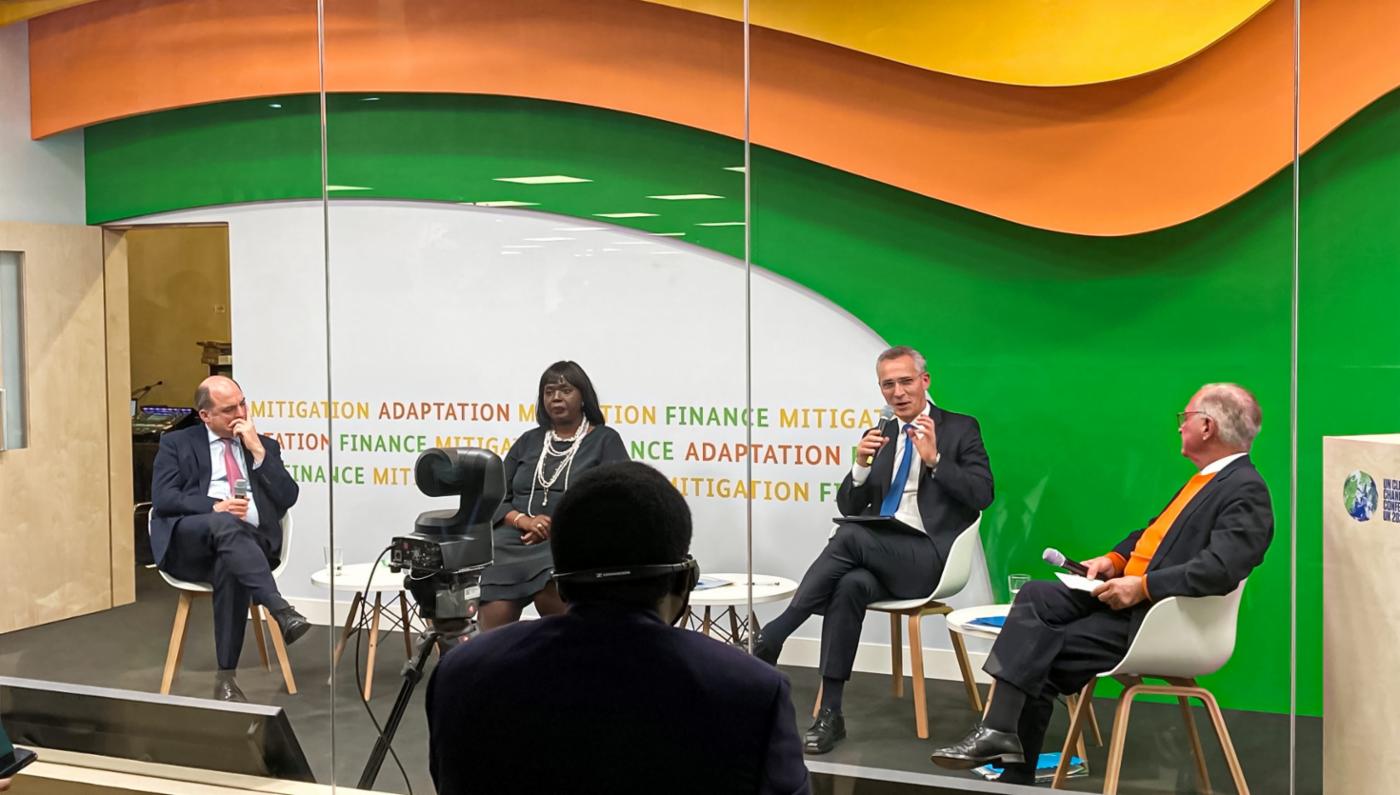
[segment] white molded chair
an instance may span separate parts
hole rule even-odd
[[[907,619],[916,730],[919,739],[928,739],[928,719],[921,636],[921,621],[924,616],[949,614],[954,609],[942,601],[959,593],[970,581],[981,520],[980,516],[955,539],[939,581],[929,596],[915,599],[878,601],[869,605],[868,610],[888,613],[890,617],[892,693],[897,698],[903,697],[903,648],[901,618]],[[983,709],[980,694],[976,686],[963,637],[950,629],[950,636],[971,705],[979,714]],[[819,690],[813,716],[819,711],[821,694]]]
[[[179,591],[179,600],[170,638],[160,692],[169,695],[183,655],[183,644],[188,622],[190,607],[196,596],[213,594],[212,584],[183,581],[157,568],[159,574],[165,582]],[[265,670],[271,670],[264,634],[264,623],[267,627],[288,693],[296,695],[297,689],[280,628],[269,614],[265,622],[263,607],[254,603],[249,609],[254,625],[254,633],[261,661]],[[275,581],[288,563],[293,526],[290,510],[281,521],[282,536],[281,559],[271,573]]]
[[[1249,790],[1215,696],[1197,684],[1196,679],[1218,671],[1231,657],[1235,646],[1238,613],[1245,580],[1225,596],[1195,597],[1170,597],[1152,605],[1121,663],[1091,680],[1080,694],[1052,786],[1061,789],[1067,779],[1065,762],[1082,730],[1097,680],[1111,676],[1126,685],[1118,703],[1111,739],[1103,793],[1116,795],[1132,701],[1137,695],[1150,694],[1177,696],[1195,759],[1197,782],[1203,792],[1212,791],[1200,741],[1188,699],[1199,699],[1208,711],[1238,793],[1248,795]],[[1166,680],[1167,685],[1145,685],[1145,678]]]

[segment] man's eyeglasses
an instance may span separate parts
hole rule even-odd
[[[905,377],[904,378],[881,381],[879,385],[882,390],[887,392],[892,391],[898,386],[907,389],[913,388],[920,382],[918,378]]]
[[[1177,411],[1178,427],[1183,426],[1190,415],[1197,414],[1201,415],[1213,421],[1215,421],[1213,417],[1207,413],[1202,411],[1186,410],[1188,411]]]

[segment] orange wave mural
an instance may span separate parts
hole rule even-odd
[[[1113,83],[1054,89],[997,85],[939,74],[778,31],[751,28],[751,133],[753,142],[1024,225],[1086,235],[1123,235],[1163,228],[1197,217],[1236,198],[1288,163],[1292,157],[1293,35],[1290,5],[1276,2],[1218,44],[1169,69]],[[739,22],[633,0],[519,0],[509,4],[464,0],[388,4],[375,0],[337,0],[326,8],[327,89],[336,92],[439,92],[501,94],[570,102],[654,117],[739,138],[743,131],[743,36]],[[307,2],[103,0],[31,21],[32,134],[38,137],[115,118],[210,102],[317,90],[315,19]],[[1315,0],[1307,6],[1303,40],[1303,147],[1310,146],[1359,109],[1400,83],[1400,60],[1393,57],[1400,33],[1400,4]]]

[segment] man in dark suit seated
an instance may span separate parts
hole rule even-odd
[[[807,793],[810,786],[797,739],[794,711],[785,677],[743,653],[698,633],[673,627],[684,613],[699,570],[687,554],[693,532],[686,502],[662,474],[643,464],[627,462],[593,468],[573,483],[553,514],[551,535],[559,594],[569,606],[565,614],[498,627],[463,643],[444,656],[430,679],[427,694],[431,771],[439,793]]]
[[[933,751],[932,761],[945,768],[967,769],[998,760],[1006,765],[1001,781],[1031,785],[1056,695],[1077,693],[1095,676],[1120,662],[1152,603],[1173,596],[1194,597],[1229,594],[1262,560],[1274,532],[1269,491],[1247,455],[1261,425],[1261,409],[1248,390],[1233,384],[1206,384],[1178,415],[1181,453],[1200,469],[1147,527],[1129,534],[1110,553],[1085,561],[1089,577],[1108,580],[1092,594],[1071,589],[1057,581],[1032,581],[1021,589],[983,668],[997,680],[986,719],[958,743]]]
[[[973,417],[939,409],[928,400],[929,377],[924,357],[912,348],[900,346],[886,350],[877,358],[876,373],[882,394],[895,417],[865,434],[859,442],[855,463],[838,490],[837,505],[843,516],[893,516],[907,526],[907,531],[876,529],[843,522],[805,574],[788,608],[764,628],[755,641],[754,655],[775,665],[785,639],[813,614],[823,614],[820,659],[822,694],[819,715],[804,736],[804,752],[817,754],[829,752],[846,733],[841,707],[844,685],[851,675],[867,605],[880,600],[921,598],[932,594],[954,541],[993,500],[993,479],[978,423]]]
[[[234,677],[243,642],[250,601],[266,607],[278,625],[288,646],[307,632],[311,624],[281,597],[271,571],[283,553],[281,519],[297,499],[300,489],[282,464],[278,445],[273,439],[256,433],[240,386],[228,377],[213,376],[200,383],[194,399],[202,424],[163,435],[153,468],[151,536],[153,554],[158,567],[178,579],[211,583],[217,663],[214,697],[221,700],[246,701]],[[250,499],[233,494],[242,481]]]

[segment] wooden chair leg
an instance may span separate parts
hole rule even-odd
[[[1076,734],[1075,751],[1081,760],[1084,760],[1087,768],[1087,751],[1084,733],[1082,724],[1080,729]],[[1066,695],[1066,703],[1071,719],[1079,712],[1079,702],[1081,697],[1074,694]]]
[[[710,636],[713,624],[713,621],[711,611],[711,606],[706,605],[704,609],[701,632],[704,636]]]
[[[339,664],[347,645],[349,637],[362,622],[361,617],[363,606],[363,594],[357,591],[354,595],[346,619],[342,633],[334,649],[330,676],[328,678],[328,685],[333,684],[335,671]]]
[[[288,694],[293,695],[297,693],[297,688],[290,664],[281,630],[275,621],[268,620],[268,627],[272,642],[281,670]]]
[[[995,694],[996,686],[996,680],[994,677],[989,686],[988,692],[982,713],[982,718],[985,720],[987,714],[989,713],[991,704]]]
[[[1089,725],[1096,747],[1103,747],[1104,743],[1103,738],[1093,705],[1090,703],[1087,710]]]
[[[379,628],[382,610],[381,594],[376,593],[372,612],[363,695],[365,701],[370,701],[376,654],[379,638]]]
[[[903,698],[903,644],[901,620],[900,613],[889,613],[890,626],[891,676],[891,691],[893,696],[897,698]]]
[[[1196,695],[1205,705],[1219,740],[1237,791],[1241,795],[1248,795],[1249,791],[1240,763],[1231,740],[1218,704],[1211,693],[1198,687]]]
[[[267,649],[264,627],[263,615],[260,605],[250,605],[250,618],[254,625],[255,640],[258,650],[260,660],[265,670],[270,671],[271,667]]]
[[[1091,712],[1092,694],[1098,680],[1092,679],[1080,693],[1070,714],[1070,724],[1051,786],[1054,790],[1063,788],[1068,778],[1068,770],[1073,748],[1077,745],[1082,745],[1083,730],[1087,712]],[[1081,758],[1087,760],[1081,750]]]
[[[170,694],[174,679],[180,664],[183,652],[183,644],[187,626],[192,596],[188,591],[180,591],[176,612],[169,642],[167,656],[162,678],[160,693],[166,695]]]
[[[1177,699],[1185,724],[1195,763],[1197,783],[1201,793],[1211,793],[1212,789],[1200,738],[1194,719],[1188,697],[1182,696]]]
[[[950,628],[949,633],[952,644],[971,706],[976,713],[982,713],[984,708],[967,652],[965,641],[961,633],[957,632]]]
[[[929,739],[928,714],[921,637],[921,614],[915,613],[909,616],[908,623],[909,646],[911,661],[912,697],[913,695],[916,726],[916,733],[919,739]]]
[[[1133,699],[1138,691],[1138,685],[1131,685],[1125,689],[1120,697],[1114,721],[1105,773],[1105,781],[1103,795],[1116,795],[1118,788],[1130,711]]]
[[[399,596],[400,607],[401,627],[403,634],[406,656],[411,661],[414,655],[411,634],[412,630],[409,620],[409,611],[406,596],[401,590]]]
[[[736,645],[740,642],[741,636],[740,624],[736,606],[730,606],[727,611],[730,625],[730,635],[729,642]]]

